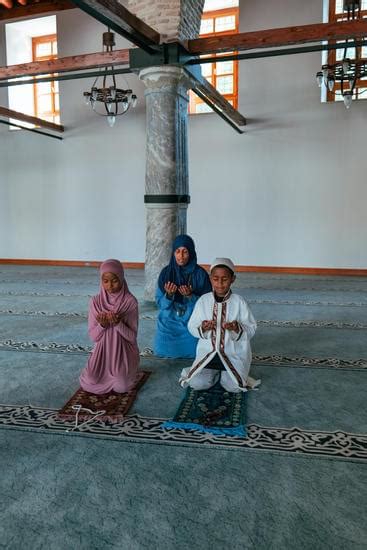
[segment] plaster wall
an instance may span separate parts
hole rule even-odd
[[[145,129],[144,86],[135,75],[128,75],[119,82],[126,88],[133,87],[141,100],[134,111],[118,119],[114,128],[110,129],[105,118],[96,116],[84,103],[82,92],[91,88],[92,78],[60,83],[61,122],[66,128],[65,139],[60,141],[24,132],[11,132],[5,127],[0,127],[0,159],[2,168],[0,178],[0,257],[85,260],[118,256],[129,261],[143,261],[145,248],[145,213],[143,201],[145,170]],[[102,50],[102,33],[106,29],[90,17],[76,10],[58,13],[59,57],[80,53],[89,53]],[[116,36],[116,48],[130,47],[128,42]],[[0,88],[0,104],[6,104],[6,92]],[[2,47],[0,64],[5,64]]]
[[[315,75],[321,64],[321,53],[315,53],[242,61],[239,70],[239,111],[248,118],[246,135],[237,135],[213,114],[190,117],[190,186],[192,203],[189,210],[188,227],[199,243],[207,261],[214,256],[230,256],[237,264],[245,265],[367,268],[367,219],[366,215],[367,183],[361,161],[365,153],[364,135],[367,118],[367,101],[355,102],[348,112],[342,104],[320,104],[320,91],[315,82]],[[240,1],[240,31],[245,31],[322,22],[322,2],[314,0],[308,2],[289,0],[259,0],[255,2]]]
[[[367,268],[367,223],[365,213],[367,189],[363,166],[367,102],[354,103],[349,112],[340,104],[321,104],[314,76],[320,65],[321,54],[314,53],[240,62],[239,109],[249,121],[245,136],[238,135],[215,114],[189,116],[190,182],[191,204],[188,211],[188,229],[197,242],[199,261],[209,263],[213,256],[230,256],[236,263],[244,265]],[[144,261],[145,239],[145,212],[143,203],[145,170],[145,128],[144,87],[134,74],[125,78],[140,98],[137,109],[118,120],[111,130],[105,120],[93,114],[83,103],[82,92],[91,86],[90,78],[62,83],[60,89],[62,122],[68,130],[62,142],[20,131],[10,133],[6,126],[0,126],[0,258],[29,258],[93,260],[116,256],[126,261]],[[320,22],[322,18],[322,2],[318,0],[259,0],[255,3],[244,1],[240,3],[240,31]],[[104,27],[85,14],[70,9],[57,15],[60,56],[91,52],[101,50],[101,37]],[[4,28],[0,25],[0,64],[5,66]],[[0,87],[0,105],[7,105],[6,89]],[[128,47],[128,43],[118,37],[117,47]]]

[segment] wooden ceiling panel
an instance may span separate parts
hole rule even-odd
[[[53,13],[67,9],[75,8],[75,5],[69,0],[22,0],[23,4],[14,0],[0,0],[0,21],[16,19],[23,17],[36,16],[45,13]],[[8,2],[8,7],[4,4]]]

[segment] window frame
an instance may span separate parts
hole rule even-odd
[[[49,120],[55,123],[60,123],[60,108],[56,109],[56,96],[59,96],[58,82],[52,81],[50,83],[51,92],[45,95],[50,95],[51,99],[51,110],[45,113],[41,112],[38,103],[38,94],[37,90],[38,84],[36,83],[33,84],[34,103],[34,112],[36,117]],[[57,53],[53,53],[46,55],[37,55],[37,47],[41,44],[56,42],[57,47],[57,33],[53,34],[36,36],[32,36],[32,59],[34,62],[39,61],[45,61],[55,59],[57,59],[58,55]],[[53,46],[51,46],[51,52],[53,52]]]
[[[222,17],[229,16],[235,16],[235,28],[233,29],[215,32],[215,29],[213,32],[200,34],[199,38],[226,36],[239,33],[239,6],[234,6],[217,10],[207,11],[202,13],[201,21],[208,19],[213,19],[215,28],[215,20]],[[233,72],[227,75],[233,75],[233,92],[229,94],[222,94],[224,98],[231,102],[234,108],[238,109],[238,60],[231,60],[233,64]],[[211,63],[212,67],[211,75],[204,78],[211,78],[211,84],[216,88],[216,78],[225,75],[217,74],[217,70],[216,65],[221,61],[226,61],[226,55],[231,55],[238,52],[224,52],[226,53],[204,55],[201,57],[215,57],[219,60]],[[196,107],[204,103],[203,101],[190,90],[189,114],[207,114],[212,113],[212,110],[205,112],[197,112]]]
[[[328,13],[329,22],[338,22],[347,20],[347,12],[336,13],[336,0],[329,0],[329,15]],[[327,102],[338,102],[343,99],[336,99],[336,92],[341,92],[341,84],[336,81],[333,90],[327,89],[327,93],[326,98]],[[360,91],[363,87],[363,92],[364,94],[367,87],[367,80],[357,80],[354,90],[353,99],[359,99]],[[327,65],[334,65],[337,60],[337,50],[335,49],[329,51],[327,57]],[[362,57],[362,47],[356,47],[356,57],[360,60],[367,59]],[[360,13],[360,18],[367,18],[367,9],[361,10]],[[329,42],[329,44],[333,44],[338,43],[334,40]],[[362,98],[367,100],[367,95]]]

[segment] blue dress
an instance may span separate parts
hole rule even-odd
[[[181,304],[176,303],[173,299],[170,299],[158,288],[156,292],[156,302],[159,308],[157,327],[154,344],[154,354],[162,357],[185,358],[194,358],[196,354],[197,339],[190,334],[187,328],[187,325],[199,296],[193,294],[190,298],[184,298]],[[211,290],[210,286],[207,291]]]
[[[212,291],[208,273],[197,264],[196,253],[192,239],[186,235],[180,235],[173,241],[171,263],[163,269],[159,277],[156,295],[156,300],[159,310],[156,332],[154,342],[154,352],[156,356],[178,358],[194,358],[196,354],[197,339],[189,333],[187,325],[199,296]],[[183,296],[177,291],[173,297],[168,298],[163,285],[169,281],[179,285],[190,285],[194,291],[190,297]],[[181,246],[187,247],[190,255],[190,259],[187,265],[179,268],[175,260],[174,251]]]

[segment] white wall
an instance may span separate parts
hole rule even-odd
[[[367,268],[367,225],[365,211],[367,188],[363,167],[367,102],[354,103],[349,112],[340,104],[321,104],[314,76],[322,60],[319,52],[240,62],[240,110],[250,121],[245,135],[238,135],[215,114],[190,116],[189,126],[191,202],[188,219],[189,233],[196,239],[200,261],[209,262],[216,255],[231,256],[236,263],[245,265]],[[10,132],[0,125],[0,257],[94,260],[116,255],[126,261],[144,261],[145,214],[144,209],[145,117],[142,85],[133,74],[126,78],[141,99],[136,111],[121,118],[112,129],[83,105],[82,94],[91,84],[90,79],[61,83],[61,116],[67,130],[63,143],[24,132]],[[322,0],[259,0],[255,2],[241,1],[241,31],[319,22],[322,18]],[[58,13],[59,56],[99,51],[104,27],[76,9]],[[2,27],[0,27],[0,65],[4,64]],[[6,104],[5,90],[0,88],[0,105]],[[118,47],[125,47],[129,44],[120,39]]]
[[[0,257],[53,259],[90,260],[114,256],[130,261],[143,261],[145,246],[144,207],[145,119],[143,86],[134,75],[127,75],[127,81],[136,89],[141,101],[131,114],[119,118],[113,129],[109,128],[105,119],[94,114],[84,103],[82,92],[90,88],[93,78],[60,83],[61,121],[67,128],[63,142],[25,132],[9,132],[6,127],[0,127],[0,160],[1,164],[0,205]],[[106,29],[88,16],[74,9],[58,14],[59,57],[102,50],[102,33]],[[5,89],[0,89],[0,104],[5,105]],[[127,47],[128,43],[119,39],[117,47]]]
[[[348,113],[343,104],[320,104],[320,91],[315,82],[315,75],[320,66],[321,54],[315,53],[244,61],[240,63],[240,110],[249,120],[246,135],[238,136],[213,115],[204,115],[207,121],[192,116],[190,145],[192,206],[190,210],[190,229],[200,242],[207,260],[216,255],[229,255],[237,264],[254,265],[367,268],[367,219],[366,214],[367,184],[363,166],[367,112],[367,101],[355,102]],[[240,3],[240,21],[241,31],[316,23],[322,21],[322,1],[258,0]]]

